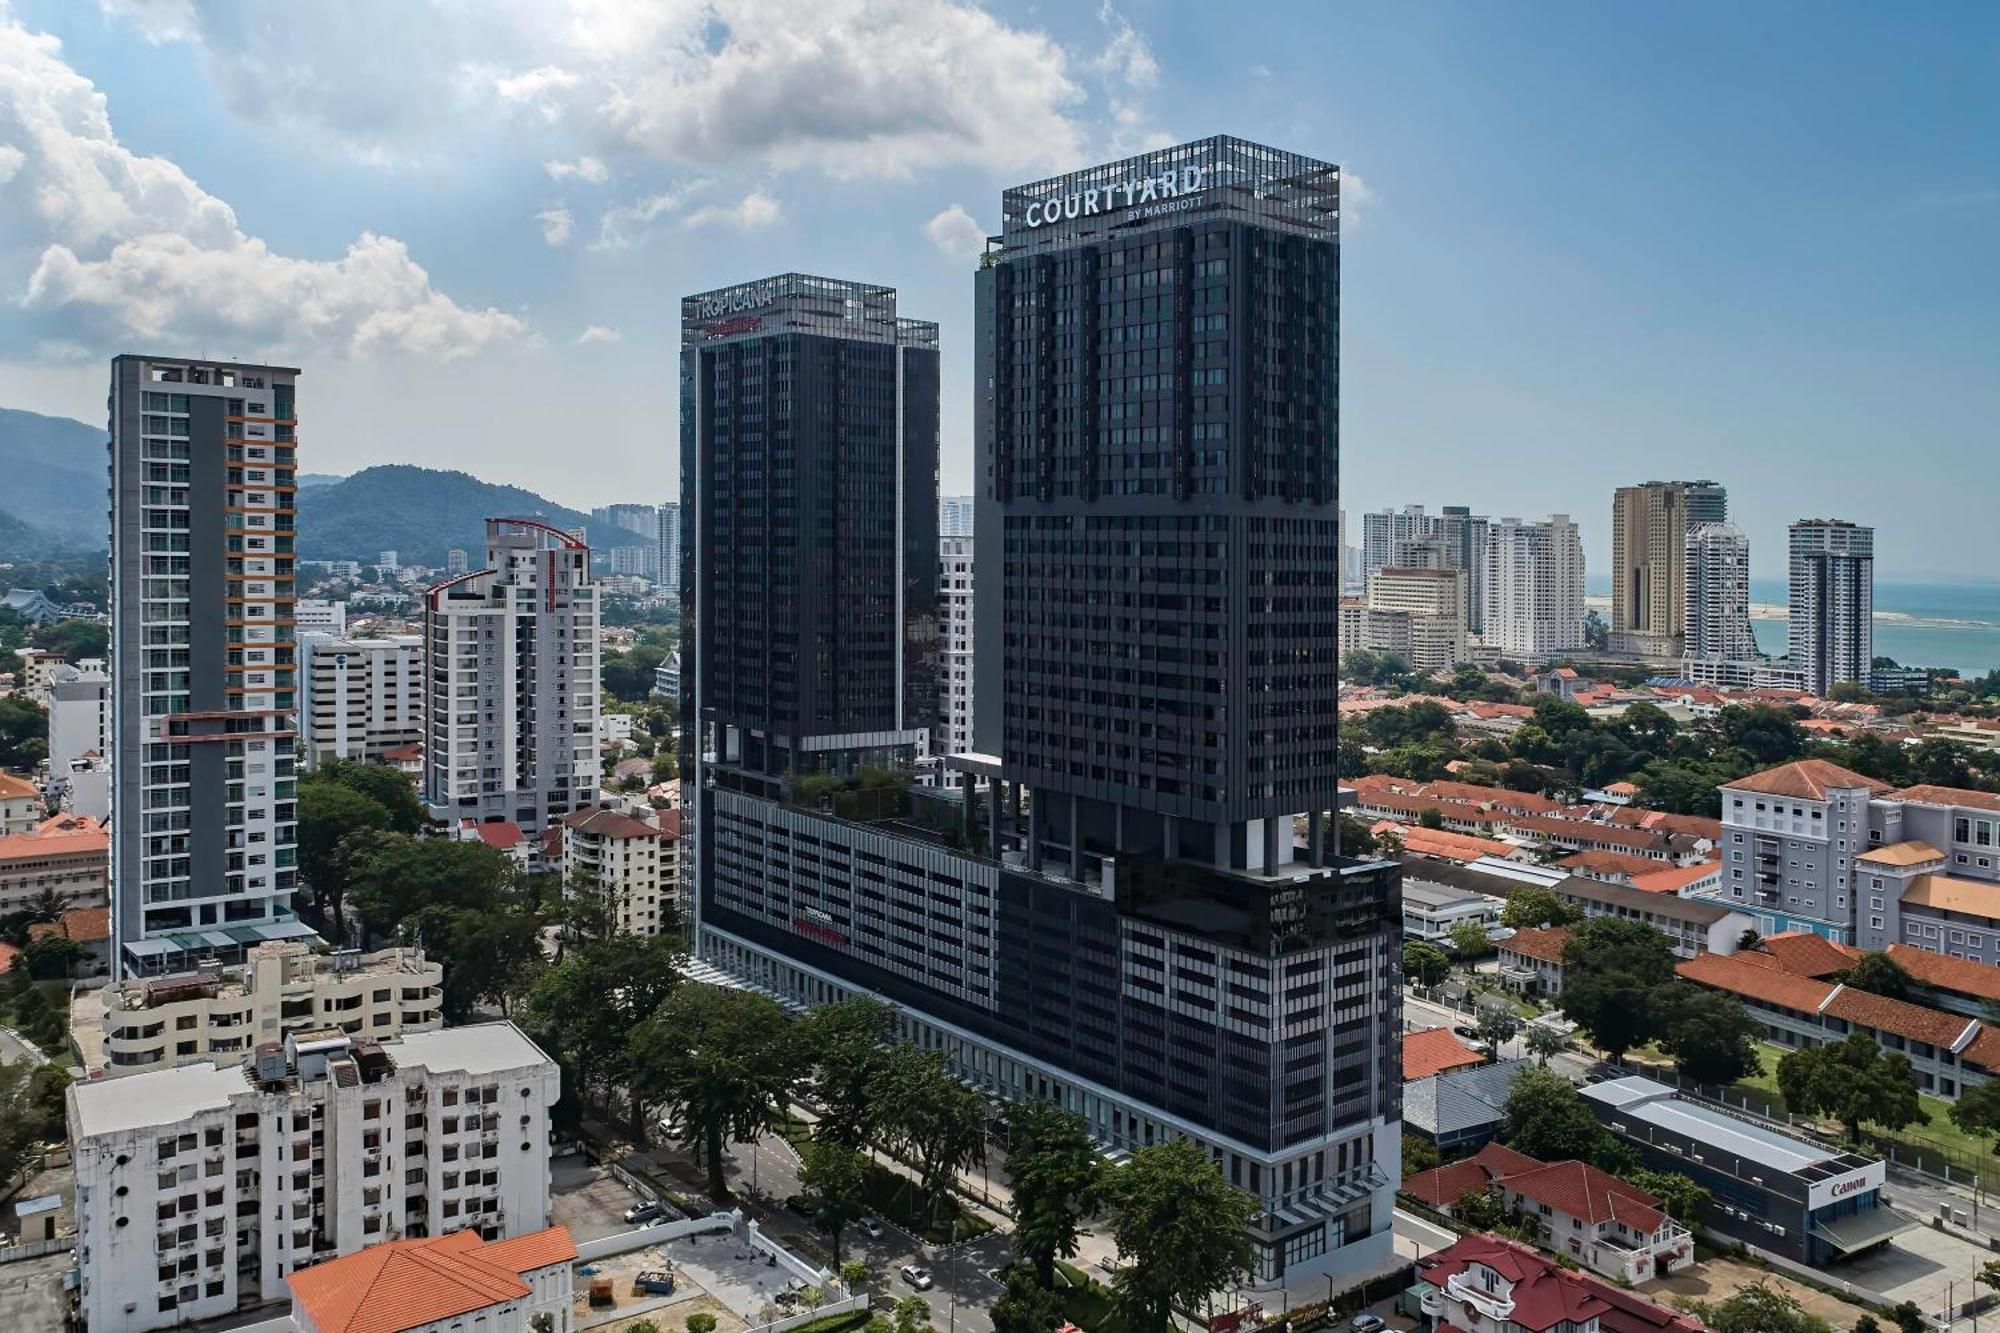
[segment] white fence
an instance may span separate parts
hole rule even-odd
[[[591,1261],[629,1252],[651,1245],[674,1241],[690,1235],[733,1232],[741,1220],[741,1212],[716,1212],[706,1216],[638,1228],[611,1236],[578,1243],[577,1248],[580,1261]]]
[[[814,1266],[794,1255],[782,1245],[765,1237],[759,1224],[752,1222],[747,1229],[752,1247],[774,1257],[777,1263],[809,1285],[823,1285],[832,1280],[833,1276],[830,1270]]]
[[[25,1242],[0,1249],[0,1264],[15,1262],[73,1249],[76,1239],[72,1236]]]
[[[865,1292],[824,1304],[815,1309],[798,1313],[751,1329],[747,1333],[782,1333],[822,1318],[868,1309],[869,1300]]]

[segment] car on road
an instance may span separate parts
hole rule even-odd
[[[1353,1333],[1378,1333],[1386,1328],[1385,1320],[1371,1313],[1364,1312],[1356,1315],[1350,1320],[1347,1327]]]
[[[915,1265],[906,1265],[900,1271],[899,1275],[904,1282],[916,1290],[923,1291],[931,1289],[935,1282],[929,1270]]]
[[[857,1220],[856,1225],[868,1238],[879,1240],[884,1236],[884,1228],[879,1220],[871,1216],[863,1216]]]
[[[629,1224],[643,1224],[663,1220],[666,1215],[666,1206],[658,1200],[648,1200],[634,1205],[626,1209],[623,1215],[624,1221]]]
[[[1481,1035],[1476,1028],[1470,1025],[1460,1024],[1455,1026],[1451,1029],[1456,1036],[1470,1040],[1477,1040]]]

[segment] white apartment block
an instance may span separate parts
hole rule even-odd
[[[1449,670],[1467,659],[1468,649],[1464,612],[1464,571],[1455,569],[1385,567],[1369,573],[1368,606],[1371,611],[1406,613],[1410,619],[1409,665],[1419,670]]]
[[[101,662],[86,662],[57,673],[48,690],[49,772],[53,777],[66,773],[73,762],[93,753],[108,758],[111,753],[110,712],[110,678]]]
[[[39,826],[45,818],[45,810],[42,794],[32,783],[0,770],[0,836],[30,832]]]
[[[113,800],[112,865],[114,947],[124,966],[140,967],[135,944],[165,942],[174,950],[233,954],[293,921],[291,899],[296,887],[294,720],[298,704],[295,647],[295,368],[125,356],[113,359],[110,399]]]
[[[296,629],[299,634],[312,633],[340,636],[346,634],[347,606],[346,602],[309,598],[298,601],[296,609]]]
[[[1687,535],[1684,652],[1691,659],[1731,662],[1756,662],[1757,649],[1749,615],[1749,543],[1742,531],[1730,523],[1706,523],[1691,529]]]
[[[600,708],[597,587],[590,575],[590,549],[581,539],[530,519],[488,519],[485,567],[435,585],[425,595],[425,727],[422,792],[433,818],[443,821],[509,821],[532,834],[572,812],[596,806],[599,781],[597,724]]]
[[[398,635],[375,638],[345,638],[326,634],[301,632],[298,639],[300,660],[300,758],[308,769],[338,758],[378,762],[385,751],[422,740],[422,636]]]
[[[72,1086],[66,1093],[75,1172],[80,1313],[91,1333],[136,1333],[209,1319],[283,1298],[289,1273],[394,1238],[436,1236],[470,1227],[489,1239],[519,1237],[547,1226],[550,1189],[548,1115],[560,1089],[558,1067],[512,1024],[501,1022],[413,1034],[377,1043],[335,1032],[294,1034],[245,1065],[202,1063]]]
[[[672,821],[670,828],[608,808],[572,813],[563,823],[562,866],[565,884],[573,889],[592,881],[602,893],[610,913],[612,928],[619,933],[650,936],[675,923],[678,907],[678,811],[659,812],[659,819]]]
[[[958,537],[971,538],[974,534],[976,497],[968,495],[940,495],[939,500],[939,536],[946,539]]]
[[[1486,595],[1483,643],[1513,657],[1536,662],[1583,649],[1585,562],[1578,526],[1566,515],[1554,514],[1546,521],[1524,523],[1514,517],[1498,519],[1488,529]]]
[[[967,535],[940,537],[939,616],[942,643],[939,680],[939,732],[930,749],[934,755],[947,755],[968,752],[973,748],[972,731],[973,682],[975,669],[973,648],[974,560],[973,537]]]
[[[1362,598],[1342,598],[1339,605],[1338,639],[1339,649],[1343,655],[1357,651],[1391,654],[1408,662],[1411,650],[1411,617],[1409,612],[1374,610]]]
[[[442,967],[417,949],[395,948],[364,954],[352,950],[323,956],[297,941],[254,946],[241,966],[210,962],[189,973],[112,983],[98,990],[79,993],[71,1009],[71,1041],[80,1063],[90,1077],[112,1077],[206,1061],[225,1064],[247,1061],[257,1047],[303,1031],[337,1030],[357,1039],[377,1039],[440,1028]]]

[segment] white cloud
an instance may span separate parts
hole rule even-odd
[[[583,330],[576,340],[577,345],[582,346],[602,344],[612,344],[621,341],[622,335],[620,331],[602,325],[590,325]]]
[[[1119,81],[1131,89],[1142,90],[1154,86],[1158,82],[1159,66],[1148,42],[1112,4],[1105,0],[1099,11],[1099,20],[1111,33],[1110,41],[1094,62],[1094,66],[1101,74]]]
[[[747,230],[770,225],[779,220],[781,213],[779,202],[761,191],[754,190],[734,204],[704,206],[689,213],[682,224],[689,228],[718,225]]]
[[[1175,137],[1154,122],[1145,97],[1159,82],[1159,64],[1146,39],[1109,0],[1103,0],[1097,16],[1109,35],[1105,48],[1091,63],[1103,83],[1112,122],[1106,152],[1129,155],[1171,145]]]
[[[336,260],[311,260],[274,253],[262,239],[245,233],[228,203],[208,193],[170,159],[137,154],[117,140],[102,93],[63,60],[58,41],[25,29],[0,2],[0,131],[12,169],[0,183],[0,252],[33,255],[25,275],[0,268],[0,289],[42,317],[44,343],[170,340],[173,346],[228,345],[259,357],[309,349],[351,352],[391,351],[447,359],[530,338],[520,318],[497,309],[467,309],[437,290],[400,240],[365,232]]]
[[[1341,219],[1343,226],[1353,225],[1362,210],[1372,210],[1378,198],[1360,175],[1349,169],[1343,167],[1340,173]]]
[[[1079,121],[1086,100],[1071,53],[1046,33],[996,18],[972,0],[479,0],[343,0],[342,4],[289,6],[276,21],[265,0],[203,0],[194,32],[220,96],[245,119],[318,130],[307,142],[395,165],[452,152],[453,144],[509,111],[557,131],[600,160],[612,149],[681,164],[756,163],[762,169],[806,167],[840,177],[896,177],[934,166],[970,166],[1003,172],[1032,171],[1081,161],[1087,137]],[[174,29],[142,0],[100,0],[152,32]]]
[[[977,255],[983,249],[987,233],[962,205],[955,202],[929,220],[924,227],[925,234],[936,248],[946,256],[956,259],[966,259]]]
[[[552,179],[560,181],[573,177],[582,182],[595,184],[605,182],[609,177],[609,171],[602,161],[586,154],[573,162],[555,160],[544,162],[544,169]]]
[[[159,43],[189,39],[200,31],[191,0],[98,0],[101,11],[108,16],[128,21],[150,42]]]
[[[544,241],[551,247],[561,247],[567,245],[573,234],[574,217],[566,206],[559,205],[543,210],[535,215],[535,220],[539,223]]]
[[[600,219],[599,236],[591,248],[600,249],[621,249],[634,245],[654,221],[681,208],[697,185],[689,189],[656,193],[631,204],[614,206],[605,210]]]

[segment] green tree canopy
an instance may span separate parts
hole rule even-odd
[[[1831,1324],[1825,1319],[1807,1312],[1798,1300],[1783,1289],[1772,1286],[1766,1281],[1759,1281],[1718,1302],[1702,1305],[1695,1311],[1713,1333],[1836,1333]]]
[[[1485,928],[1476,923],[1467,921],[1453,926],[1449,937],[1454,950],[1459,958],[1469,960],[1485,957],[1495,952],[1496,947]]]
[[[1427,988],[1437,986],[1448,976],[1451,964],[1448,956],[1429,942],[1409,939],[1403,946],[1403,961],[1405,978],[1412,984]]]
[[[1930,1117],[1920,1106],[1914,1077],[1907,1057],[1900,1053],[1885,1053],[1873,1038],[1855,1032],[1842,1041],[1790,1052],[1779,1061],[1776,1075],[1779,1089],[1789,1108],[1798,1113],[1826,1115],[1841,1123],[1850,1142],[1859,1141],[1862,1122],[1870,1122],[1892,1131],[1913,1123],[1928,1123]]]
[[[1673,979],[1674,958],[1665,936],[1643,922],[1600,916],[1573,928],[1564,945],[1563,1009],[1591,1041],[1615,1060],[1655,1035],[1658,1017],[1648,1003],[1653,992]]]
[[[1228,1185],[1205,1151],[1189,1139],[1176,1139],[1136,1149],[1127,1163],[1111,1172],[1107,1184],[1112,1233],[1121,1256],[1128,1261],[1113,1280],[1120,1310],[1131,1333],[1168,1333],[1174,1306],[1193,1309],[1212,1292],[1251,1273],[1252,1253],[1244,1231],[1257,1206],[1248,1195]]]
[[[686,982],[675,989],[656,1014],[632,1032],[628,1088],[635,1107],[650,1104],[667,1108],[680,1128],[683,1145],[703,1154],[711,1197],[720,1203],[728,1197],[723,1161],[726,1144],[754,1138],[778,1120],[787,1105],[797,1074],[796,1042],[784,1028],[788,1020],[775,1002],[754,992]]]
[[[1505,1104],[1507,1135],[1504,1142],[1515,1150],[1547,1162],[1575,1159],[1588,1161],[1597,1156],[1606,1133],[1568,1078],[1557,1073],[1537,1068],[1524,1068],[1514,1078]]]
[[[1703,1084],[1724,1085],[1755,1075],[1762,1068],[1756,1044],[1759,1025],[1751,1019],[1741,1001],[1734,996],[1676,980],[1656,991],[1647,1005],[1654,1015],[1657,1041],[1683,1074]]]
[[[892,1107],[885,1127],[893,1143],[915,1161],[928,1216],[934,1218],[958,1172],[979,1161],[984,1150],[986,1106],[984,1099],[952,1078],[944,1054],[903,1045],[892,1048],[893,1056],[879,1093],[887,1099]]]
[[[1517,929],[1572,925],[1582,919],[1581,911],[1562,902],[1550,889],[1530,884],[1516,891],[1508,897],[1500,919],[1503,925]]]
[[[877,1137],[892,1107],[881,1091],[891,1064],[895,1024],[894,1010],[873,997],[859,997],[817,1007],[804,1019],[801,1040],[804,1056],[815,1068],[815,1084],[822,1110],[815,1135],[852,1147],[862,1147]]]
[[[1031,1268],[1038,1283],[1045,1288],[1054,1287],[1055,1261],[1075,1256],[1083,1222],[1099,1205],[1102,1179],[1095,1146],[1083,1119],[1040,1100],[1015,1103],[1008,1111],[1009,1139],[1007,1170],[1012,1183],[1016,1222],[1012,1243],[1017,1259]]]
[[[1849,986],[1892,999],[1908,1000],[1914,987],[1914,981],[1909,972],[1884,952],[1871,951],[1864,954],[1847,970],[1837,975],[1836,980]]]

